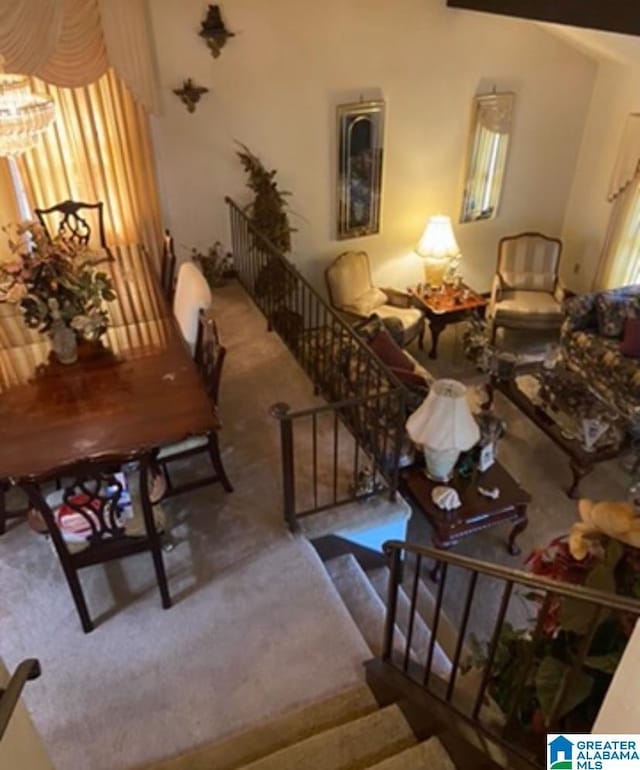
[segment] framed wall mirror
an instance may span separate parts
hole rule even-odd
[[[496,218],[500,202],[505,173],[515,98],[515,94],[509,92],[475,96],[473,103],[471,126],[469,138],[463,199],[460,222],[470,222]]]
[[[380,231],[380,216],[384,125],[384,102],[377,100],[341,105],[337,107],[338,138],[337,201],[337,239],[344,239],[374,234]]]

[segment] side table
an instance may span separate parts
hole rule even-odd
[[[507,551],[514,556],[521,552],[515,540],[528,526],[527,507],[531,500],[530,496],[497,460],[487,471],[481,474],[474,472],[469,479],[455,478],[448,484],[458,492],[462,505],[453,511],[442,510],[433,501],[431,495],[434,488],[440,484],[429,479],[421,467],[413,466],[400,472],[400,491],[416,509],[423,513],[433,529],[432,540],[436,548],[448,550],[458,543],[461,539],[506,521],[515,523],[507,540]],[[498,487],[500,494],[496,500],[481,495],[477,490],[478,484],[487,488]],[[430,575],[436,581],[440,565],[436,564]]]
[[[434,291],[428,295],[410,288],[408,292],[415,306],[424,312],[429,324],[432,340],[432,346],[428,356],[433,359],[437,359],[437,348],[439,336],[446,326],[462,321],[474,310],[479,311],[483,314],[488,303],[487,299],[463,284],[459,288],[447,287],[440,291]]]

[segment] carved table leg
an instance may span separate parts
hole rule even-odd
[[[593,470],[593,466],[581,466],[571,460],[570,466],[572,473],[572,483],[567,492],[568,497],[572,499],[577,499],[578,495],[577,493],[580,482],[586,476]]]
[[[430,319],[429,323],[432,340],[432,346],[428,356],[432,359],[437,359],[437,348],[439,336],[446,326],[448,324],[443,318],[435,317]]]
[[[521,554],[521,549],[515,542],[517,537],[527,528],[528,524],[527,508],[526,505],[516,506],[516,512],[517,516],[516,523],[509,535],[507,549],[511,556],[517,556]]]

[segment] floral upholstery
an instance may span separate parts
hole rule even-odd
[[[565,316],[561,331],[561,345],[563,358],[570,368],[581,373],[594,389],[628,418],[637,420],[640,414],[640,367],[636,358],[624,356],[621,351],[623,327],[626,317],[640,317],[640,285],[576,296],[564,301]]]

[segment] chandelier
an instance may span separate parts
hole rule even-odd
[[[54,117],[54,103],[52,97],[32,93],[26,76],[3,72],[3,60],[0,56],[0,156],[13,156],[21,154],[35,145],[39,137],[50,125]]]

